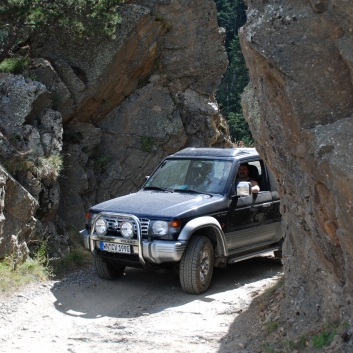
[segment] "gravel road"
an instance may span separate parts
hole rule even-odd
[[[224,269],[215,269],[210,289],[202,295],[192,295],[184,293],[179,284],[178,275],[170,273],[158,273],[129,268],[121,279],[114,281],[101,280],[95,274],[92,268],[71,274],[61,281],[49,281],[34,285],[10,297],[0,297],[0,349],[1,353],[12,352],[70,352],[74,353],[89,352],[188,352],[253,353],[246,349],[247,345],[245,332],[251,331],[252,327],[242,327],[240,331],[234,323],[248,308],[252,300],[266,289],[274,284],[283,271],[279,261],[270,256],[264,256],[233,264]]]

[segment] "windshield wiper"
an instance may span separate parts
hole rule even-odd
[[[205,192],[199,191],[192,189],[175,189],[172,191],[177,192],[193,193],[199,194],[203,194],[207,195],[212,196],[212,194]]]
[[[173,190],[166,188],[159,187],[155,186],[148,186],[143,189],[144,190],[157,190],[167,192],[171,192],[172,194]]]

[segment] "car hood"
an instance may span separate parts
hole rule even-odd
[[[128,214],[132,214],[140,218],[177,218],[190,216],[194,216],[201,212],[211,213],[219,209],[221,203],[225,202],[225,197],[221,195],[189,194],[189,193],[149,191],[140,190],[139,192],[116,198],[93,206],[90,211],[94,213],[105,212],[112,212]]]

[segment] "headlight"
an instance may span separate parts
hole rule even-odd
[[[102,235],[106,233],[107,229],[107,225],[104,219],[100,218],[96,221],[95,226],[95,228],[96,232]]]
[[[167,234],[168,232],[168,222],[162,221],[155,221],[152,227],[153,234],[158,236],[162,236]]]
[[[130,239],[133,235],[133,225],[129,222],[123,222],[121,225],[121,227],[120,232],[121,230],[121,235],[125,238]]]

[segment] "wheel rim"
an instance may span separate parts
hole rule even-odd
[[[200,273],[200,279],[202,283],[206,282],[210,269],[210,259],[209,254],[205,249],[201,254]]]

